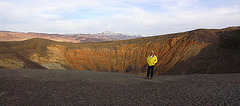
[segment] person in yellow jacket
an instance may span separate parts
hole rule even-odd
[[[157,58],[155,54],[154,56],[154,52],[152,49],[151,54],[151,55],[147,57],[147,61],[148,67],[147,75],[146,79],[152,79],[153,77],[153,73],[155,64],[157,63]],[[149,77],[150,71],[151,69],[151,77]]]

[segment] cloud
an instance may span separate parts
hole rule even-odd
[[[201,1],[195,0],[140,0],[136,1],[122,0],[84,0],[86,1],[78,0],[36,0],[2,1],[0,0],[0,15],[1,13],[0,22],[0,30],[26,31],[24,32],[32,31],[36,32],[59,33],[89,33],[107,31],[107,30],[120,32],[134,34],[140,34],[151,35],[162,34],[185,31],[200,28],[220,28],[240,24],[240,8],[239,6],[240,2],[236,2],[225,5],[222,5],[223,0],[215,2],[217,6],[213,7],[211,5]]]

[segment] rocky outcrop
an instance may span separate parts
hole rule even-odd
[[[56,45],[57,46],[51,46],[47,47],[48,51],[47,52],[47,56],[42,56],[42,57],[37,54],[39,53],[36,53],[28,58],[30,59],[30,60],[40,64],[41,65],[49,69],[61,69],[66,70],[75,69],[75,67],[74,69],[70,63],[69,65],[69,63],[66,59],[64,55],[64,51],[63,53],[62,49],[66,49],[64,47]]]
[[[20,69],[24,67],[24,62],[22,61],[18,61],[11,59],[1,59],[0,62],[1,66],[5,68],[14,69]]]
[[[3,43],[8,45],[7,49],[11,49],[30,61],[38,64],[46,68],[51,69],[80,70],[99,71],[136,73],[140,74],[143,73],[147,70],[146,58],[149,54],[151,50],[155,50],[155,54],[158,58],[158,62],[155,67],[155,74],[178,74],[201,73],[216,73],[239,72],[237,67],[239,62],[239,49],[234,51],[224,50],[229,47],[239,48],[238,42],[240,42],[239,28],[227,28],[220,30],[215,30],[201,29],[182,33],[150,37],[110,42],[90,43],[65,43],[57,42],[41,39],[35,39],[19,42],[4,42],[0,44],[2,48],[6,48]],[[233,71],[218,71],[214,70],[218,65],[212,65],[215,64],[221,64],[215,61],[224,61],[229,62],[234,59],[233,65],[229,64],[224,64],[220,67],[224,68],[228,65],[234,67]],[[6,67],[6,63],[4,64],[0,62],[0,67]],[[20,67],[13,67],[16,68],[26,68],[25,66],[17,65]],[[225,58],[214,58],[220,55]],[[24,59],[19,59],[25,63],[26,63]],[[234,38],[230,37],[234,35]],[[17,58],[20,56],[14,56]],[[211,67],[209,68],[203,68],[205,67]]]

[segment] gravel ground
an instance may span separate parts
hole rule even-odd
[[[153,80],[147,80],[140,76],[132,75],[128,74],[112,73],[103,72],[81,71],[47,70],[28,69],[20,70],[0,69],[0,105],[240,105],[240,74],[209,74],[175,75],[169,75],[155,76]]]

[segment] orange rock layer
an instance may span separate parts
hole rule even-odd
[[[158,62],[156,65],[156,70],[158,70],[156,74],[160,74],[165,72],[172,68],[176,64],[196,55],[200,52],[200,50],[210,44],[191,40],[186,40],[185,36],[182,36],[174,38],[168,39],[158,42],[139,43],[135,44],[125,44],[117,45],[115,49],[108,48],[90,49],[92,48],[72,49],[68,49],[63,46],[58,46],[64,53],[67,60],[75,69],[80,70],[103,71],[124,72],[140,72],[146,70],[147,65],[146,64],[146,58],[149,54],[151,50],[155,50],[155,54],[158,58]]]

